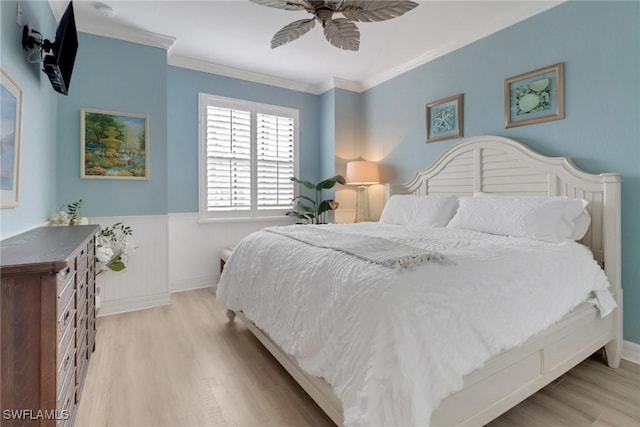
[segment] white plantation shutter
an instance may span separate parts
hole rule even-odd
[[[295,186],[289,179],[297,174],[297,134],[298,110],[208,95],[200,93],[200,215],[202,219],[234,217],[261,217],[279,215],[292,207],[292,200],[295,195]]]
[[[207,170],[207,210],[211,211],[222,210],[247,210],[251,208],[252,191],[251,186],[251,131],[250,112],[228,108],[223,108],[212,106],[207,106],[207,146],[206,150]]]
[[[290,178],[294,176],[295,123],[293,118],[257,113],[257,209],[276,209],[291,206],[291,201],[294,196],[294,186]]]

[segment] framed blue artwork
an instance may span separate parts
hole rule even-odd
[[[555,120],[564,119],[564,95],[563,62],[505,79],[505,128],[520,126]]]
[[[2,67],[0,82],[0,152],[0,208],[14,208],[18,206],[19,172],[19,167],[21,143],[22,90],[15,80]]]
[[[426,107],[427,127],[427,143],[462,137],[463,135],[463,95],[460,94],[429,103]]]

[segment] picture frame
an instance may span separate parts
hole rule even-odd
[[[564,66],[562,62],[521,74],[505,79],[504,87],[505,107],[505,128],[508,128],[564,119]]]
[[[149,115],[140,114],[86,109],[81,109],[81,179],[149,180]]]
[[[463,135],[463,94],[459,94],[429,103],[426,106],[427,130],[427,143],[462,137]]]
[[[1,67],[0,74],[0,143],[1,147],[0,154],[0,208],[15,208],[19,206],[20,163],[22,119],[23,97],[23,92],[16,80],[11,77],[4,67]]]

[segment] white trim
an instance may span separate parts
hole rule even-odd
[[[515,10],[511,13],[506,13],[500,17],[500,22],[491,22],[489,26],[482,26],[470,27],[466,33],[462,33],[447,43],[425,53],[388,71],[364,80],[360,82],[362,89],[360,92],[367,90],[407,72],[448,54],[470,44],[487,37],[504,29],[561,4],[568,0],[562,0],[558,1],[550,1],[546,3],[547,7],[542,10],[537,11],[534,15],[521,16],[519,12]]]
[[[318,95],[323,93],[321,85],[316,85],[294,81],[265,74],[245,70],[222,65],[200,60],[182,56],[170,54],[168,58],[168,65],[198,71],[223,76],[271,86]]]
[[[149,295],[138,297],[133,297],[117,300],[102,302],[102,306],[98,314],[98,317],[122,313],[161,306],[170,304],[170,293],[161,293],[163,294]]]
[[[218,276],[212,275],[208,276],[204,276],[170,281],[170,293],[180,292],[199,289],[204,288],[213,288],[217,286]]]
[[[300,122],[299,109],[288,107],[263,103],[242,99],[232,98],[201,92],[198,95],[198,166],[199,222],[206,222],[224,220],[242,220],[260,219],[267,220],[275,218],[280,219],[293,206],[281,206],[271,209],[260,209],[257,200],[259,187],[257,179],[258,175],[257,161],[258,155],[258,139],[256,135],[258,128],[257,120],[260,114],[265,114],[288,118],[293,120],[293,147],[294,151],[293,166],[293,176],[297,176],[299,171],[299,158]],[[240,210],[224,209],[209,212],[207,203],[208,189],[207,154],[208,106],[229,109],[238,109],[248,112],[250,116],[250,156],[251,160],[250,173],[252,195],[249,208]],[[294,197],[298,194],[297,187],[293,184]]]
[[[622,358],[630,362],[640,365],[640,344],[635,343],[630,341],[624,341],[622,347]]]
[[[82,32],[119,40],[141,44],[153,47],[161,48],[167,50],[171,48],[177,38],[167,35],[139,30],[121,29],[117,29],[109,27],[104,27],[93,25],[90,28],[83,25],[79,25],[77,30]]]

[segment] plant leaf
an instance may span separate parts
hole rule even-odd
[[[326,22],[324,29],[324,35],[329,42],[336,47],[346,50],[356,51],[359,50],[360,36],[359,30],[355,24],[347,19],[343,18],[339,18]]]
[[[125,265],[122,261],[114,261],[110,263],[109,262],[108,267],[113,271],[120,271],[124,270],[126,266]]]
[[[411,1],[349,1],[347,0],[344,7],[339,11],[349,20],[359,22],[378,22],[394,18],[402,15],[418,6],[418,3]]]
[[[293,177],[289,179],[292,181],[301,184],[307,188],[310,189],[315,189],[316,186],[312,183],[308,181],[297,179],[299,178]]]
[[[286,216],[290,216],[295,217],[301,219],[308,219],[307,216],[304,215],[297,212],[291,211],[285,213]]]
[[[329,189],[334,187],[336,183],[339,183],[343,185],[345,184],[345,180],[343,176],[341,175],[337,175],[335,176],[322,181],[315,186],[316,191],[320,191],[324,189]]]
[[[310,31],[315,25],[315,18],[295,21],[287,25],[278,31],[273,37],[271,41],[271,48],[274,49],[298,38]]]
[[[255,3],[261,5],[280,9],[289,10],[305,10],[312,11],[314,10],[311,4],[306,0],[249,0]]]
[[[294,207],[295,212],[306,213],[311,213],[315,212],[315,208],[314,207],[310,207],[303,204],[298,200]]]
[[[292,203],[297,200],[302,199],[309,201],[311,204],[315,206],[316,202],[310,198],[306,196],[302,195],[300,195],[292,199]]]

